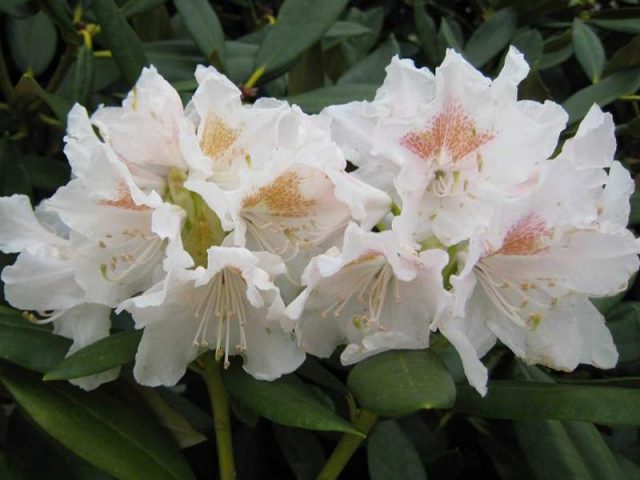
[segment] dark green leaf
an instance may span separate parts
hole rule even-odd
[[[303,54],[293,68],[289,71],[288,92],[289,95],[294,95],[317,89],[322,88],[324,84],[324,72],[322,62],[322,48],[320,43],[316,43]]]
[[[592,16],[591,23],[602,28],[621,32],[637,34],[640,33],[640,8],[636,7],[637,8],[623,8],[604,11],[600,13],[597,12]]]
[[[15,143],[8,137],[6,136],[0,139],[0,195],[7,196],[14,194],[24,194],[30,196],[33,194],[32,182],[28,171],[25,166],[23,158]]]
[[[344,395],[348,393],[346,386],[331,373],[328,369],[324,367],[320,361],[312,357],[308,356],[304,363],[299,368],[296,373],[303,378],[311,381],[318,385],[334,391],[339,394]]]
[[[542,55],[544,44],[543,38],[540,32],[537,30],[529,29],[531,30],[526,30],[515,35],[512,41],[512,45],[518,49],[524,55],[527,62],[532,68],[536,67]]]
[[[71,343],[68,339],[55,335],[46,326],[34,324],[23,318],[20,312],[0,306],[0,358],[4,359],[28,369],[43,373],[50,369],[61,361],[67,352]]]
[[[230,394],[236,401],[264,417],[274,422],[290,426],[315,430],[323,430],[359,433],[353,426],[330,409],[326,405],[311,388],[306,385],[295,375],[288,375],[271,382],[256,380],[240,368],[232,367],[224,372],[224,382]]]
[[[39,0],[38,3],[43,10],[49,14],[50,18],[54,20],[61,29],[62,35],[67,43],[79,43],[80,38],[77,34],[76,28],[72,20],[70,7],[68,2],[64,2],[59,0]]]
[[[318,113],[325,107],[330,105],[341,104],[359,100],[372,100],[377,89],[377,85],[345,85],[331,86],[297,95],[286,98],[291,104],[297,104],[307,113]]]
[[[587,87],[573,94],[562,104],[569,115],[569,123],[575,123],[585,116],[592,104],[596,103],[603,107],[624,95],[634,93],[640,86],[640,67],[634,67],[634,68],[622,70],[605,77],[599,83]]]
[[[404,415],[421,409],[448,408],[453,405],[455,398],[455,386],[445,366],[435,354],[429,351],[394,351],[374,356],[359,363],[352,369],[348,377],[347,384],[361,407],[382,415]]]
[[[630,211],[629,224],[630,226],[634,226],[640,224],[640,192],[634,192],[630,199],[631,213]],[[637,117],[635,121],[638,121]]]
[[[441,21],[440,29],[438,37],[444,41],[445,46],[452,48],[458,52],[462,52],[462,42],[456,33],[452,25],[456,24],[454,22],[443,17]]]
[[[381,85],[386,75],[385,69],[389,64],[393,56],[399,54],[399,47],[393,35],[391,35],[384,43],[368,56],[357,63],[343,74],[339,79],[337,85],[356,84],[368,84]]]
[[[0,11],[9,15],[20,18],[24,18],[28,16],[32,13],[32,9],[30,4],[30,0],[5,0],[0,3]]]
[[[610,329],[619,354],[618,367],[625,371],[630,371],[631,373],[640,372],[640,302],[625,302],[618,305],[607,314],[608,324]]]
[[[547,69],[558,65],[570,58],[573,53],[572,34],[572,30],[568,30],[563,33],[545,40],[544,44],[543,53],[537,66],[539,70]]]
[[[597,34],[594,32],[579,19],[575,17],[572,28],[573,37],[573,45],[576,57],[587,76],[593,83],[597,83],[600,79],[603,71],[606,58],[604,48]]]
[[[311,0],[286,0],[281,6],[276,24],[269,28],[262,43],[259,48],[255,62],[255,70],[262,70],[265,74],[276,73],[294,62],[297,57],[320,39],[336,20],[347,4],[347,0],[326,0],[322,2],[315,2]]]
[[[414,21],[417,35],[424,56],[430,66],[434,66],[441,60],[440,51],[438,47],[437,30],[434,20],[426,12],[423,0],[414,0],[413,6],[414,10]]]
[[[622,478],[622,473],[614,456],[602,437],[599,431],[591,423],[577,422],[563,422],[563,425],[576,449],[580,454],[588,468],[593,478],[599,480],[616,480]]]
[[[50,108],[61,123],[62,125],[66,125],[67,115],[72,105],[71,101],[59,95],[52,94],[44,90],[32,76],[28,74],[24,74],[16,86],[15,91],[16,95],[27,97],[37,97],[43,100]]]
[[[128,0],[120,9],[123,16],[128,17],[148,11],[166,3],[167,0]]]
[[[412,443],[395,421],[387,420],[377,424],[367,440],[367,456],[369,473],[371,480],[393,480],[397,479],[410,480],[426,480],[427,476],[419,455]]]
[[[168,40],[162,41],[145,43],[144,46],[149,62],[154,65],[165,79],[172,82],[185,80],[194,81],[194,72],[197,65],[206,61],[192,42],[181,40]]]
[[[93,69],[93,50],[85,45],[82,45],[79,49],[75,67],[73,86],[73,100],[83,105],[87,105],[89,97],[92,91],[93,87],[94,70]]]
[[[187,30],[204,56],[212,63],[214,59],[221,60],[224,64],[225,54],[225,50],[224,33],[217,15],[207,0],[175,0],[174,3],[182,19]]]
[[[91,344],[75,352],[46,373],[43,380],[61,380],[78,378],[102,372],[125,364],[134,360],[142,332],[138,330],[133,330],[116,333]]]
[[[273,428],[275,436],[280,448],[297,480],[314,480],[324,464],[325,458],[322,446],[313,432],[289,427],[285,427],[274,424]]]
[[[24,19],[12,18],[7,19],[7,32],[9,48],[13,59],[21,72],[30,72],[36,76],[42,73],[49,65],[56,51],[57,35],[54,25],[44,12],[40,12]]]
[[[326,33],[323,38],[322,45],[323,49],[328,49],[341,42],[347,39],[371,34],[372,30],[365,26],[359,23],[346,21],[336,21]]]
[[[619,48],[614,54],[606,66],[606,72],[610,73],[619,70],[640,65],[640,35],[637,35],[628,43]]]
[[[464,55],[467,60],[476,67],[480,67],[484,65],[502,50],[510,41],[516,29],[517,23],[517,16],[515,12],[512,8],[506,8],[496,12],[492,15],[475,30],[467,42],[464,51]]]
[[[69,181],[70,168],[68,163],[51,158],[31,155],[27,155],[22,158],[24,165],[35,188],[50,191],[54,191],[61,186]]]
[[[481,417],[517,420],[552,419],[585,421],[609,425],[640,425],[640,410],[634,407],[640,400],[640,390],[612,387],[605,387],[496,380],[489,383],[488,395],[483,399],[473,388],[466,386],[459,386],[455,409],[462,412]]]
[[[101,27],[101,34],[106,44],[111,51],[114,58],[119,67],[123,77],[130,86],[133,86],[137,80],[143,67],[148,64],[142,45],[137,36],[122,14],[117,7],[113,0],[93,0],[92,7],[94,12]]]
[[[83,392],[69,384],[45,384],[34,374],[3,364],[0,368],[0,381],[19,405],[38,426],[77,455],[119,479],[173,479],[186,480],[195,477],[176,446],[165,430],[139,411],[103,391]]]

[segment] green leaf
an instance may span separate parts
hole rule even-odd
[[[7,32],[9,48],[12,57],[21,72],[30,72],[36,76],[42,73],[49,65],[55,54],[57,43],[57,35],[54,25],[44,12],[39,12],[34,15],[24,19],[12,18],[7,18]]]
[[[324,70],[322,64],[322,49],[320,41],[308,49],[300,58],[288,74],[288,95],[295,95],[323,87],[324,83]]]
[[[230,395],[239,403],[271,421],[281,424],[305,429],[359,433],[352,425],[329,408],[310,387],[306,385],[295,375],[288,375],[271,382],[257,380],[235,365],[224,372],[223,378]]]
[[[83,105],[87,105],[89,97],[93,89],[93,80],[94,76],[93,61],[93,50],[85,45],[84,45],[79,48],[75,69],[73,83],[73,100]]]
[[[58,0],[39,0],[38,4],[61,29],[62,36],[67,43],[76,44],[81,42],[75,26],[72,20],[70,8],[68,2],[62,2]]]
[[[594,83],[597,83],[600,79],[603,71],[606,58],[604,48],[597,34],[582,22],[578,17],[573,20],[572,33],[573,45],[576,57],[588,78]]]
[[[458,52],[462,52],[462,41],[456,33],[453,26],[455,22],[451,20],[446,20],[448,19],[444,17],[441,19],[440,30],[438,34],[439,39],[442,39],[445,46],[452,48]]]
[[[601,480],[615,480],[623,478],[622,474],[615,457],[595,426],[589,423],[579,422],[563,422],[563,425],[575,447],[583,459],[594,479]]]
[[[640,67],[634,67],[634,68],[622,70],[605,77],[599,83],[587,87],[571,95],[562,105],[569,114],[569,123],[575,123],[585,116],[590,107],[595,103],[603,107],[616,100],[621,96],[634,93],[640,86]]]
[[[53,192],[69,181],[70,171],[70,165],[66,162],[57,160],[53,158],[30,155],[26,155],[22,157],[23,163],[35,188]]]
[[[367,439],[367,456],[369,473],[371,480],[393,480],[397,479],[410,480],[426,480],[427,476],[418,453],[410,440],[394,420],[387,420],[377,424]]]
[[[285,0],[280,9],[276,23],[268,29],[258,51],[255,62],[255,69],[264,71],[265,76],[264,80],[276,76],[292,63],[308,48],[322,38],[336,20],[347,4],[347,0],[326,0],[322,2],[316,2],[312,0]]]
[[[217,15],[207,0],[175,0],[174,3],[182,19],[187,30],[202,53],[210,63],[215,63],[214,58],[224,63],[225,55],[225,48],[224,33]]]
[[[392,34],[388,39],[369,55],[354,65],[341,76],[337,83],[338,85],[355,84],[368,84],[381,85],[384,80],[386,74],[385,69],[389,64],[393,56],[399,54],[400,50],[398,44]]]
[[[624,45],[617,50],[609,61],[606,66],[606,72],[609,73],[627,68],[634,67],[640,65],[640,35],[637,35],[628,43]]]
[[[484,399],[470,386],[458,386],[458,393],[454,410],[481,417],[517,420],[528,420],[549,419],[585,421],[608,425],[640,425],[640,409],[634,407],[640,400],[640,390],[614,387],[606,387],[497,380],[489,383],[488,395]]]
[[[640,192],[635,191],[631,196],[630,200],[631,212],[630,210],[629,225],[634,226],[640,224]],[[634,122],[638,122],[639,117],[634,120]],[[640,124],[638,127],[640,128]]]
[[[33,185],[28,171],[25,166],[24,160],[16,145],[7,135],[0,139],[0,195],[7,196],[14,194],[24,194],[33,197]]]
[[[377,89],[377,85],[350,85],[342,85],[326,87],[301,94],[288,97],[286,99],[289,103],[298,105],[307,113],[319,113],[325,106],[348,103],[352,101],[365,100],[372,100],[375,95]]]
[[[448,408],[453,405],[456,394],[454,383],[442,361],[431,351],[395,351],[380,354],[359,363],[349,373],[347,385],[354,395],[359,406],[381,415],[404,415],[421,409]]]
[[[524,55],[527,62],[532,68],[536,67],[542,55],[544,44],[543,38],[541,34],[538,30],[530,29],[519,33],[520,34],[515,35],[512,41],[512,45],[518,49]]]
[[[542,70],[554,67],[564,62],[573,55],[572,30],[568,30],[563,33],[545,40],[543,49],[543,53],[537,66],[538,70]]]
[[[440,50],[438,46],[437,30],[434,20],[426,12],[423,0],[414,0],[413,6],[414,12],[414,22],[418,38],[422,52],[428,64],[433,67],[440,62]]]
[[[61,380],[78,378],[102,372],[125,364],[134,360],[138,345],[143,331],[135,330],[116,333],[104,338],[85,347],[75,352],[46,373],[43,380]]]
[[[159,6],[164,4],[168,0],[128,0],[120,9],[123,16],[128,17],[142,13],[153,9]]]
[[[148,64],[143,47],[136,34],[116,5],[113,0],[93,0],[92,8],[101,27],[101,36],[107,46],[111,50],[113,57],[118,65],[124,79],[132,87],[138,79],[143,67]]]
[[[71,101],[64,97],[45,91],[31,75],[27,73],[22,76],[16,86],[15,91],[16,95],[28,97],[37,97],[41,99],[47,104],[63,126],[66,125],[67,115],[72,105]]]
[[[515,12],[512,8],[505,8],[498,11],[492,15],[475,30],[467,42],[464,51],[465,58],[473,65],[477,67],[483,66],[503,49],[510,41],[516,29],[517,23],[517,16]]]
[[[164,40],[166,41],[149,42],[144,44],[145,51],[149,60],[158,70],[161,75],[170,82],[187,80],[194,81],[194,72],[197,65],[206,61],[206,60],[192,42],[183,40]]]
[[[591,23],[602,28],[615,31],[637,34],[640,33],[640,8],[636,7],[634,8],[620,8],[618,9],[605,11],[600,13],[597,12],[592,15]]]
[[[636,373],[640,373],[640,302],[625,302],[616,306],[607,314],[608,326],[611,331],[619,355],[618,368],[626,372]]]
[[[28,16],[33,13],[30,5],[30,0],[5,0],[0,3],[0,12],[5,13],[11,16],[20,18],[24,18]]]
[[[168,479],[182,480],[195,478],[175,444],[165,430],[147,416],[104,391],[83,392],[68,384],[46,384],[41,382],[38,376],[8,365],[0,365],[0,381],[15,400],[37,425],[59,442],[85,460],[119,479],[153,480]]]
[[[325,462],[325,455],[321,444],[314,433],[307,430],[285,427],[274,424],[272,426],[275,436],[280,448],[297,480],[315,480]]]
[[[233,41],[226,42],[227,60],[225,66],[227,75],[231,81],[237,84],[244,82],[252,73],[256,55],[259,47],[253,44]]]
[[[323,50],[326,50],[347,39],[373,34],[371,29],[364,25],[356,22],[344,21],[339,20],[334,23],[325,34],[323,38],[322,45]]]
[[[62,360],[70,347],[71,343],[68,339],[53,334],[50,329],[43,325],[34,324],[23,318],[20,312],[0,306],[0,358],[4,359],[28,369],[44,373]]]

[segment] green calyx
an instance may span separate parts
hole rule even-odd
[[[165,200],[184,209],[187,215],[181,234],[184,249],[192,256],[196,266],[206,266],[208,260],[207,249],[213,246],[221,245],[225,235],[218,217],[207,205],[200,195],[185,188],[184,183],[187,177],[186,172],[172,167],[167,178],[168,187],[165,196]]]
[[[432,249],[446,250],[449,257],[449,261],[442,271],[443,279],[443,284],[446,290],[450,290],[452,287],[450,283],[450,277],[457,272],[458,268],[457,255],[458,250],[461,244],[459,244],[447,247],[438,240],[434,235],[419,243],[422,251]]]

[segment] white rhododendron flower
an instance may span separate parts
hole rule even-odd
[[[437,68],[434,76],[424,69],[416,69],[410,61],[394,58],[387,68],[387,78],[372,103],[360,102],[327,108],[324,113],[332,119],[332,129],[339,143],[347,153],[347,158],[357,164],[362,176],[377,185],[383,178],[388,189],[395,185],[394,197],[402,197],[402,214],[396,222],[411,224],[400,230],[412,229],[414,240],[420,241],[432,234],[446,246],[465,240],[474,231],[488,225],[494,208],[520,184],[528,180],[537,163],[549,157],[552,153],[567,116],[560,106],[551,102],[517,101],[517,84],[527,75],[528,67],[522,55],[513,48],[507,54],[502,71],[494,81],[485,77],[453,50],[449,50],[441,66]],[[354,159],[348,153],[356,151]]]
[[[470,239],[468,247],[461,250],[459,256],[463,269],[451,278],[457,306],[452,317],[440,322],[438,327],[460,352],[469,381],[481,392],[486,392],[486,371],[478,359],[499,339],[525,361],[545,365],[558,370],[572,371],[580,362],[603,368],[613,368],[617,361],[617,352],[603,317],[591,303],[589,297],[609,296],[625,290],[630,276],[639,269],[638,246],[632,233],[626,229],[633,183],[627,171],[617,162],[612,162],[615,149],[614,126],[610,116],[593,107],[583,121],[575,137],[567,141],[559,157],[543,163],[539,182],[532,193],[517,201],[505,203],[498,211],[489,228]],[[611,168],[608,177],[602,167]]]
[[[441,272],[448,262],[447,252],[440,250],[427,250],[419,253],[402,246],[394,231],[368,232],[351,223],[346,231],[342,250],[333,249],[313,259],[302,275],[305,290],[287,308],[287,315],[298,321],[296,329],[301,348],[310,353],[323,357],[329,356],[338,345],[347,344],[341,356],[342,364],[352,364],[376,353],[392,349],[420,349],[429,346],[429,323],[440,316],[448,301],[449,294],[443,289]]]

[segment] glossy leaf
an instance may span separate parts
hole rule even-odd
[[[621,96],[633,93],[640,87],[640,66],[617,72],[603,78],[599,83],[587,87],[571,95],[562,105],[569,114],[569,122],[573,123],[578,121],[585,116],[590,107],[595,103],[603,107],[616,100]]]
[[[544,45],[544,41],[541,33],[537,30],[532,29],[518,33],[520,34],[515,35],[512,41],[512,45],[518,49],[524,55],[527,62],[533,68],[535,69],[542,55]]]
[[[429,351],[395,351],[377,355],[356,364],[349,374],[347,381],[347,385],[355,397],[359,406],[381,415],[404,415],[421,409],[450,408],[455,400],[455,386],[445,366],[435,354]]]
[[[378,87],[375,85],[355,85],[349,84],[347,85],[342,85],[326,87],[301,94],[288,97],[286,99],[289,103],[298,105],[307,113],[318,113],[326,106],[346,103],[359,100],[372,100]]]
[[[620,8],[599,13],[595,12],[590,22],[599,27],[610,30],[621,32],[637,34],[640,33],[640,7],[633,8]]]
[[[288,65],[290,65],[308,48],[322,38],[336,20],[347,4],[347,0],[327,0],[318,3],[311,0],[285,0],[278,13],[277,23],[269,28],[258,51],[254,66],[256,70],[262,70],[265,75],[280,72]]]
[[[571,30],[568,30],[561,34],[545,40],[542,54],[537,67],[540,70],[551,68],[565,62],[573,53],[573,45],[572,40],[573,36]]]
[[[377,424],[369,436],[367,442],[367,456],[369,473],[371,480],[393,480],[397,479],[410,480],[427,480],[426,472],[418,453],[410,440],[394,420],[387,420]]]
[[[102,372],[125,364],[134,360],[138,345],[143,331],[134,330],[120,332],[106,337],[75,352],[46,373],[43,380],[58,380],[78,378]]]
[[[101,27],[104,40],[109,49],[111,50],[113,57],[118,65],[124,79],[130,86],[134,85],[138,78],[143,67],[148,64],[141,42],[116,5],[113,0],[93,0],[92,5],[93,10]]]
[[[167,2],[167,0],[128,0],[121,6],[120,10],[123,16],[128,17],[142,13],[153,9]]]
[[[576,57],[589,79],[595,84],[599,81],[603,71],[606,58],[604,48],[597,34],[577,18],[574,20],[572,29],[573,35],[573,45]]]
[[[288,74],[288,91],[289,95],[294,95],[324,87],[324,81],[322,50],[321,44],[317,43],[308,49],[300,58]]]
[[[147,417],[122,401],[102,391],[84,392],[68,384],[46,384],[41,382],[38,376],[8,365],[1,365],[0,370],[0,382],[35,423],[52,437],[79,456],[119,479],[166,479],[187,480],[195,477],[173,441],[163,429]]]
[[[225,50],[224,33],[217,15],[207,0],[175,0],[174,3],[184,23],[186,28],[203,55],[212,63],[216,59],[224,62],[225,54]]]
[[[469,62],[475,66],[480,67],[484,65],[496,55],[508,44],[516,29],[517,23],[517,16],[515,11],[509,7],[496,12],[492,15],[475,30],[467,42],[464,51],[464,56]]]
[[[83,105],[87,105],[89,96],[92,91],[93,87],[94,70],[93,67],[93,50],[84,45],[79,49],[76,61],[73,84],[73,100]]]
[[[53,334],[50,329],[45,326],[32,323],[25,319],[19,312],[0,305],[0,358],[4,359],[28,369],[40,372],[45,372],[61,361],[69,349],[71,342],[67,339]]]
[[[481,417],[518,420],[552,419],[585,421],[608,425],[640,425],[640,410],[634,407],[640,400],[640,390],[614,387],[606,387],[497,380],[489,383],[488,395],[484,399],[470,386],[458,386],[458,393],[454,410]]]
[[[340,431],[344,432],[359,433],[354,427],[327,406],[310,387],[306,385],[295,375],[288,375],[271,382],[256,380],[240,368],[233,367],[225,371],[223,378],[230,395],[239,403],[271,421],[290,426],[315,430]]]
[[[57,35],[54,25],[44,12],[40,12],[32,16],[23,19],[9,18],[7,22],[7,29],[8,43],[12,58],[21,72],[28,72],[36,76],[41,74],[49,65],[55,53],[57,44]]]

